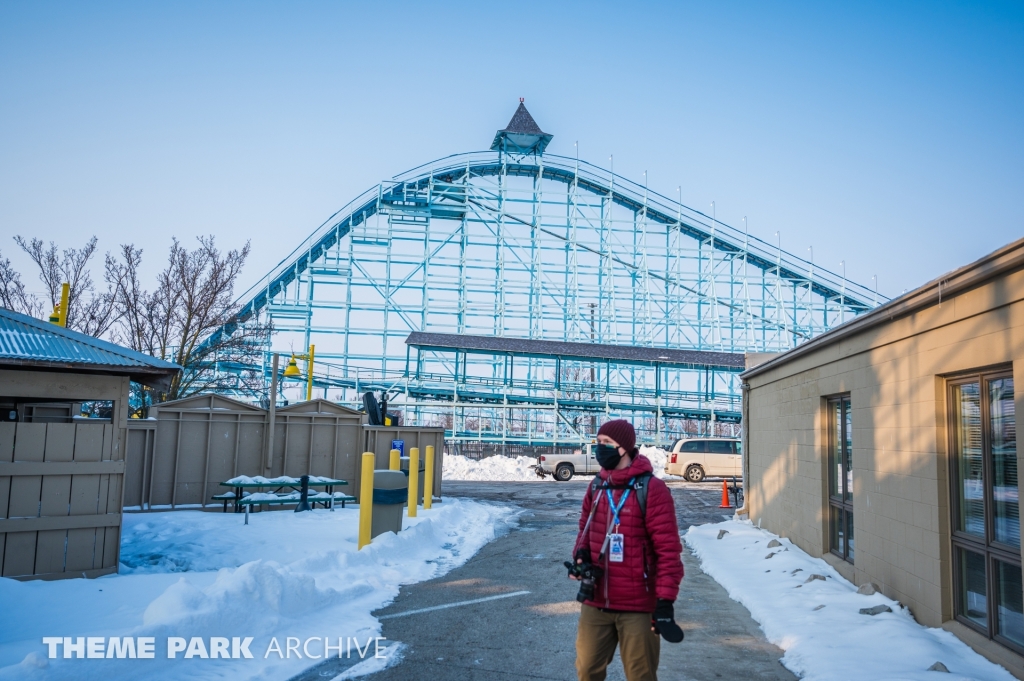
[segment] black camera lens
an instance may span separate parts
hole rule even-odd
[[[576,600],[582,603],[588,600],[593,600],[595,593],[595,582],[591,579],[583,579],[576,597]]]
[[[570,576],[580,579],[581,583],[576,598],[581,603],[588,600],[594,600],[596,581],[603,575],[603,570],[599,567],[590,562],[576,563],[565,561],[564,564],[568,571]]]

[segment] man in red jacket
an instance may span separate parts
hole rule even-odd
[[[592,595],[586,581],[578,598],[583,601],[578,627],[576,668],[580,681],[603,681],[617,646],[628,681],[656,681],[660,650],[659,634],[671,642],[681,642],[683,633],[674,620],[673,606],[684,572],[680,555],[682,550],[671,493],[663,481],[654,477],[652,463],[635,448],[635,428],[626,420],[614,420],[604,424],[598,432],[596,458],[603,469],[589,486],[584,500],[574,555],[577,568],[596,567]],[[646,497],[646,513],[640,512],[644,493]]]

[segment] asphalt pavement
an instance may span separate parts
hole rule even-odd
[[[496,679],[575,679],[575,638],[579,607],[575,597],[579,583],[569,580],[562,564],[573,548],[582,497],[590,478],[576,478],[569,482],[489,482],[443,481],[443,495],[514,505],[523,509],[517,529],[489,543],[462,566],[437,579],[404,587],[396,601],[378,612],[387,641],[405,644],[401,663],[364,678],[374,681],[480,681]],[[681,644],[662,643],[659,677],[662,681],[732,679],[792,680],[796,678],[778,662],[783,652],[769,643],[746,609],[729,598],[724,589],[701,571],[699,563],[684,547],[685,576],[676,605],[676,618],[687,636]],[[680,528],[723,520],[720,483],[671,483]],[[295,678],[309,681],[334,677],[343,667],[329,661]],[[615,681],[625,678],[617,657],[609,669],[608,678]]]

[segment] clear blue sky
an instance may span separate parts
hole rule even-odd
[[[375,182],[442,155],[485,148],[523,96],[541,127],[555,135],[550,151],[570,155],[578,139],[581,157],[601,165],[614,152],[616,171],[639,182],[646,169],[653,188],[703,210],[716,200],[718,217],[736,226],[748,215],[751,232],[771,242],[780,229],[784,248],[804,257],[812,244],[816,263],[835,271],[845,258],[849,277],[869,286],[877,273],[881,293],[896,295],[1024,235],[1024,4],[992,2],[731,2],[533,3],[519,0],[501,3],[204,3],[2,3],[0,12],[0,251],[28,271],[10,236],[21,233],[68,245],[96,234],[104,251],[129,240],[143,247],[152,270],[161,265],[171,238],[213,233],[226,248],[252,238],[253,253],[241,288],[256,280],[332,212]]]

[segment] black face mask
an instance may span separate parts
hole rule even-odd
[[[597,444],[595,454],[597,460],[600,466],[607,470],[613,470],[618,464],[621,459],[618,448],[605,444]]]

